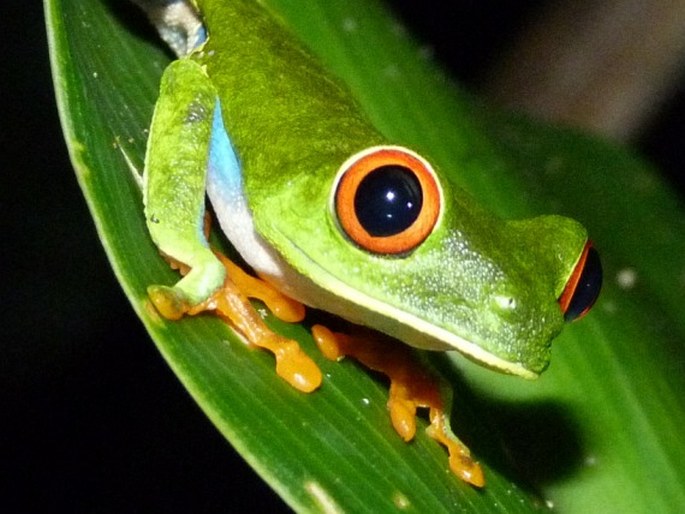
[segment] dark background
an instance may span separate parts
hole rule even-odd
[[[0,282],[3,315],[0,362],[0,511],[15,511],[162,512],[186,510],[197,512],[237,511],[247,507],[260,510],[287,511],[281,502],[240,459],[199,410],[164,363],[138,321],[113,276],[72,171],[60,131],[51,84],[43,17],[40,2],[5,3],[1,8],[5,60],[0,81],[2,108],[2,183],[0,187],[0,217],[6,242],[2,251],[5,275]],[[420,2],[394,0],[398,13],[418,36],[435,47],[436,55],[458,79],[476,90],[488,66],[544,2],[424,0]],[[681,89],[665,105],[636,146],[662,168],[666,178],[682,189],[683,166],[680,151],[683,129],[684,96]]]

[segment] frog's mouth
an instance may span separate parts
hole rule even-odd
[[[378,322],[377,326],[372,326],[417,348],[431,350],[456,350],[478,363],[494,370],[528,379],[534,379],[538,377],[537,373],[525,367],[523,363],[507,361],[485,350],[478,344],[413,314],[409,313],[360,292],[334,277],[329,275],[322,286],[327,290],[336,290],[336,296],[344,298],[348,301],[386,319],[396,320],[401,326],[398,330],[385,329],[381,328],[387,323]],[[330,302],[325,309],[332,311]]]
[[[360,291],[346,283],[309,258],[305,252],[290,240],[290,249],[298,254],[297,269],[279,257],[279,277],[264,277],[275,283],[280,290],[312,307],[332,313],[352,322],[378,330],[419,349],[445,351],[457,350],[471,360],[496,371],[521,377],[527,379],[536,379],[540,374],[525,366],[523,362],[510,362],[489,352],[476,342],[465,338],[446,328],[441,327],[418,316],[395,307]]]

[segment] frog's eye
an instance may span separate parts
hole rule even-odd
[[[340,168],[332,206],[339,225],[349,239],[367,251],[380,254],[402,254],[412,251],[426,239],[436,224],[440,214],[442,202],[440,190],[435,173],[429,163],[409,149],[393,146],[381,146],[369,148],[350,157]]]
[[[559,299],[560,305],[566,321],[572,321],[580,318],[588,312],[598,297],[602,282],[602,268],[598,252],[594,248],[591,242],[587,242],[579,260],[567,283],[563,292]]]

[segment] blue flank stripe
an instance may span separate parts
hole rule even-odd
[[[219,187],[225,192],[242,193],[242,178],[240,165],[236,154],[232,146],[223,122],[220,102],[217,98],[214,111],[212,133],[209,155],[209,164],[210,172]]]
[[[196,35],[197,39],[197,42],[195,46],[195,49],[199,47],[203,44],[204,44],[207,39],[207,33],[206,29],[203,25],[202,27],[200,27]]]

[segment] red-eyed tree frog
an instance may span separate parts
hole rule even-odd
[[[314,391],[322,381],[319,367],[295,344],[268,330],[246,298],[259,297],[275,310],[286,309],[285,318],[299,319],[303,312],[281,295],[400,340],[389,340],[377,335],[348,337],[317,327],[314,334],[326,356],[335,359],[349,354],[369,367],[386,373],[391,379],[389,408],[394,427],[406,441],[414,437],[416,407],[430,408],[429,435],[449,447],[452,471],[474,485],[483,485],[482,472],[450,430],[448,414],[436,381],[420,369],[407,345],[424,350],[457,351],[488,368],[533,379],[549,364],[551,343],[566,321],[581,317],[593,304],[601,286],[601,264],[584,228],[576,221],[555,215],[505,222],[480,207],[425,157],[386,138],[369,121],[346,88],[323,67],[260,2],[250,0],[139,1],[179,58],[164,71],[150,131],[144,170],[145,215],[151,237],[163,255],[186,275],[174,286],[152,285],[147,292],[161,314],[171,320],[210,309],[219,313],[251,343],[275,352],[278,374],[301,391]],[[249,276],[209,246],[203,232],[206,194],[224,234],[261,280]]]

